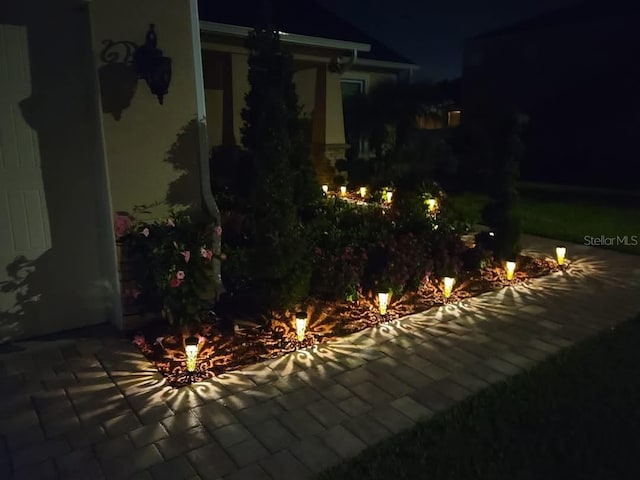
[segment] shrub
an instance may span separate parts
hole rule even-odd
[[[167,219],[149,221],[133,220],[127,233],[120,238],[126,256],[133,268],[131,273],[137,289],[135,294],[139,302],[151,310],[160,310],[165,318],[172,324],[183,324],[198,320],[200,312],[211,305],[212,300],[203,299],[203,295],[210,283],[212,269],[211,261],[214,256],[209,241],[213,233],[210,226],[192,222],[190,217],[183,213],[172,212]],[[219,236],[220,232],[219,227],[213,227]]]

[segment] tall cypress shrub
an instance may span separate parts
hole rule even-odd
[[[526,117],[515,111],[510,112],[498,118],[494,129],[492,159],[492,164],[489,170],[489,191],[490,201],[483,211],[482,216],[483,222],[491,228],[494,234],[490,245],[496,259],[501,260],[515,260],[521,250],[520,239],[521,233],[520,220],[517,213],[518,195],[516,184],[519,173],[519,164],[524,153],[524,145],[522,139],[523,130],[526,123]]]
[[[249,91],[245,98],[247,106],[243,110],[242,142],[248,153],[247,177],[255,179],[249,207],[252,226],[251,280],[261,303],[268,308],[291,307],[308,295],[311,270],[309,246],[299,217],[306,206],[314,201],[320,190],[315,180],[308,144],[305,140],[304,123],[299,117],[299,107],[293,79],[292,56],[282,51],[278,34],[271,28],[255,29],[249,36],[247,44],[249,51]]]

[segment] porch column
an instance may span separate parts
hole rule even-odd
[[[336,160],[344,158],[348,146],[345,141],[344,119],[342,105],[342,95],[340,83],[340,74],[329,72],[325,64],[316,68],[316,86],[315,105],[312,123],[312,155],[320,183],[332,183],[337,172],[335,168]]]

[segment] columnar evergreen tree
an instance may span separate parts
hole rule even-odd
[[[490,201],[484,210],[482,216],[483,222],[491,228],[495,235],[490,243],[495,257],[499,260],[514,260],[520,252],[520,222],[516,211],[518,199],[516,184],[519,172],[519,164],[524,152],[524,145],[521,139],[522,132],[526,122],[526,117],[518,112],[513,111],[499,118],[495,126],[493,141],[492,164],[490,169],[489,190]]]
[[[254,253],[251,264],[253,283],[262,301],[270,307],[288,307],[299,301],[308,293],[310,274],[309,252],[300,218],[301,211],[316,199],[320,190],[315,180],[308,145],[304,137],[304,124],[299,117],[299,111],[295,89],[291,55],[282,51],[278,34],[271,28],[255,29],[250,35],[247,44],[250,51],[249,62],[249,78],[250,90],[246,97],[246,108],[241,112],[244,123],[242,131],[242,143],[249,153],[250,163],[247,167],[248,178],[254,179],[253,192],[250,199],[250,209],[253,226]]]

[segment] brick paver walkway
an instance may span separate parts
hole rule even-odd
[[[0,478],[40,478],[87,479],[114,478],[167,479],[195,478],[235,480],[287,479],[303,480],[449,406],[488,385],[510,376],[577,341],[640,312],[640,257],[568,244],[568,257],[574,261],[571,274],[561,273],[534,281],[530,286],[509,288],[412,316],[391,324],[369,329],[308,352],[302,351],[177,391],[163,385],[162,379],[128,341],[112,336],[21,343],[24,352],[0,353]],[[530,250],[553,254],[555,242],[533,237],[525,237]]]

